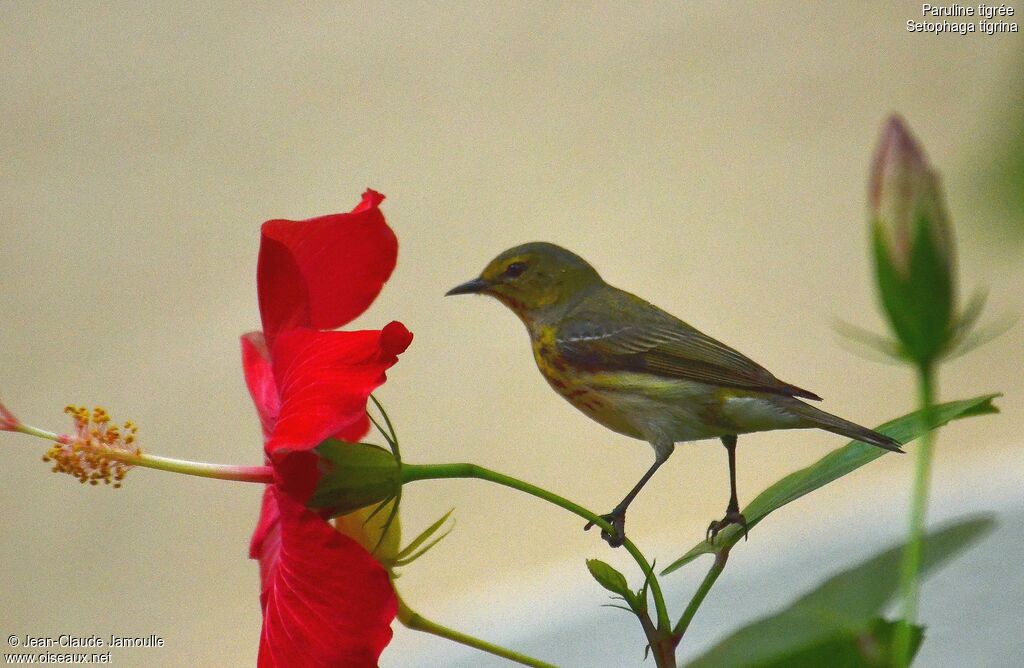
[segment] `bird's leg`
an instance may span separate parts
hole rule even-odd
[[[739,508],[736,483],[736,473],[735,452],[737,441],[737,435],[728,435],[721,438],[728,454],[731,494],[725,515],[722,520],[711,522],[706,533],[706,540],[711,543],[719,532],[731,524],[738,524],[743,527],[745,541],[747,537],[747,523],[744,515],[739,512]]]
[[[619,504],[608,514],[600,517],[610,523],[614,531],[612,534],[602,529],[602,538],[613,548],[620,547],[625,539],[624,526],[626,509],[644,486],[667,459],[667,455],[663,456],[656,456],[655,462]],[[589,521],[584,528],[588,530],[595,524]]]

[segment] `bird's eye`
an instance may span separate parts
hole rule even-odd
[[[507,266],[502,275],[508,278],[517,278],[524,272],[527,266],[525,262],[513,262]]]

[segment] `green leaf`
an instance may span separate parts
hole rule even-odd
[[[594,578],[602,587],[611,592],[617,594],[629,601],[635,596],[628,586],[626,578],[618,571],[607,563],[597,559],[587,559],[586,564],[591,574]]]
[[[384,501],[399,495],[401,487],[400,478],[400,466],[392,453],[378,446],[365,443],[348,443],[328,438],[314,449],[321,458],[321,466],[324,470],[310,499],[306,506],[319,511],[326,510],[332,517],[349,513],[366,506]]]
[[[827,637],[817,644],[813,644],[786,655],[758,664],[758,668],[820,668],[825,665],[831,668],[862,668],[867,667],[888,668],[893,665],[893,639],[899,623],[876,618],[868,630],[858,633],[843,631],[832,637]],[[910,659],[915,656],[923,639],[923,627],[912,626]]]
[[[421,533],[417,537],[398,553],[395,563],[396,566],[406,566],[422,556],[438,543],[450,534],[454,527],[454,522],[450,528],[418,551],[416,550],[440,529],[442,525],[446,522],[454,511],[454,507],[446,513]]]
[[[898,588],[899,568],[903,545],[891,548],[856,566],[832,577],[782,611],[749,624],[719,642],[706,653],[688,664],[688,668],[732,668],[776,666],[875,665],[865,662],[850,664],[834,663],[830,660],[810,663],[791,662],[795,658],[808,659],[825,650],[874,632],[886,643],[891,642],[891,625],[879,626],[874,617],[894,596]],[[943,564],[991,531],[995,522],[989,517],[975,517],[927,534],[923,543],[922,575]]]
[[[853,471],[887,453],[874,446],[854,441],[847,445],[831,452],[812,465],[788,475],[765,490],[742,510],[749,528],[753,528],[771,512]],[[936,428],[956,419],[999,412],[991,402],[999,394],[990,394],[967,400],[945,403],[934,407],[932,428]],[[666,568],[661,574],[671,573],[701,555],[712,554],[731,548],[743,537],[743,529],[736,525],[731,525],[721,532],[712,543],[702,541]],[[927,431],[922,410],[880,425],[877,430],[907,444]]]
[[[1024,106],[1024,82],[1017,76],[998,105],[999,112],[991,126],[994,131],[986,134],[987,139],[975,145],[971,162],[977,165],[977,171],[967,178],[977,192],[978,199],[992,212],[987,216],[976,216],[975,226],[986,220],[993,226],[988,231],[988,240],[999,244],[1003,252],[1019,253],[1024,237],[1024,116],[1019,112]],[[1017,56],[1010,66],[1019,72],[1024,64],[1021,50],[1017,49]]]

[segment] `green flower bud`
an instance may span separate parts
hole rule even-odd
[[[929,364],[945,352],[951,340],[955,315],[954,250],[938,178],[915,140],[900,117],[892,116],[885,125],[874,158],[870,181],[869,198],[877,282],[882,303],[905,355],[920,364]]]
[[[389,500],[399,493],[401,485],[399,463],[390,451],[375,445],[363,443],[348,443],[329,438],[315,449],[320,458],[323,470],[313,494],[307,503],[308,507],[325,513],[332,517],[351,513],[362,508]]]

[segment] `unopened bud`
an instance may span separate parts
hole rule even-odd
[[[874,242],[877,281],[883,305],[907,356],[921,363],[929,363],[942,354],[950,339],[955,310],[953,245],[938,177],[931,168],[923,152],[900,117],[894,115],[886,123],[874,158],[869,187],[870,220]]]

